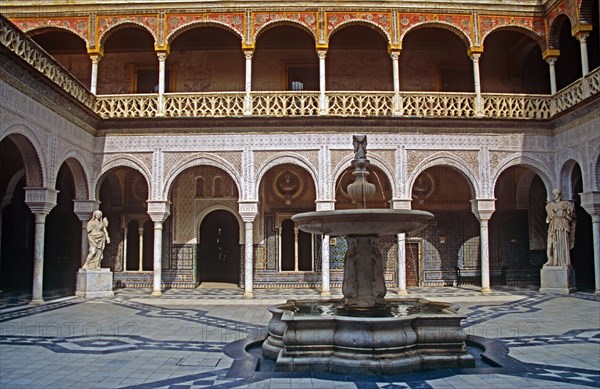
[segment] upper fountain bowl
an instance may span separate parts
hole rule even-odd
[[[424,211],[414,210],[380,209],[352,209],[348,210],[316,211],[297,214],[293,216],[292,220],[298,223],[298,228],[306,232],[314,234],[324,234],[332,236],[345,235],[388,235],[418,231],[428,226],[434,217],[432,213]]]

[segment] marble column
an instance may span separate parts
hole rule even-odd
[[[245,231],[245,238],[244,243],[245,247],[244,254],[244,297],[249,298],[253,296],[253,231],[254,225],[253,221],[244,221]]]
[[[138,228],[139,238],[139,242],[138,263],[138,271],[142,272],[143,268],[143,256],[144,236],[144,231],[143,224],[140,225],[142,226]],[[154,233],[156,233],[156,222],[154,225]],[[162,229],[162,225],[160,228]],[[156,247],[156,245],[153,246]]]
[[[394,95],[393,100],[393,115],[398,117],[401,113],[400,101],[400,97],[399,93],[400,91],[399,68],[399,57],[400,51],[391,51],[390,54],[392,60],[393,80]]]
[[[475,200],[471,200],[472,204],[472,211],[478,219],[480,223],[480,244],[481,266],[481,293],[491,293],[490,282],[489,250],[489,221],[495,209],[495,199],[477,199]]]
[[[550,84],[551,90],[551,94],[555,94],[557,91],[556,75],[555,64],[558,58],[554,57],[548,57],[550,58],[546,58],[546,62],[548,63],[549,67]]]
[[[166,64],[167,52],[158,52],[157,55],[159,62],[158,92],[158,103],[157,112],[156,116],[160,117],[165,115],[165,106],[164,102],[165,84]]]
[[[322,277],[322,281],[321,296],[331,296],[330,287],[330,235],[323,235],[321,245],[321,256],[322,264],[321,262]]]
[[[43,278],[44,256],[45,222],[46,217],[56,204],[58,191],[54,189],[37,187],[25,187],[25,202],[35,216],[34,243],[34,257],[33,276],[32,299],[30,303],[36,305],[43,304]]]
[[[239,213],[244,223],[245,231],[245,237],[244,242],[245,246],[244,255],[244,292],[243,297],[248,298],[253,298],[253,274],[254,252],[253,248],[254,238],[253,233],[254,221],[258,212],[258,202],[254,200],[239,200]]]
[[[325,60],[326,56],[326,50],[318,50],[317,53],[319,60],[319,112],[320,115],[327,115],[327,102],[325,93],[326,91],[326,64]]]
[[[592,191],[580,193],[581,199],[581,206],[592,216],[592,231],[593,243],[594,265],[595,294],[600,296],[600,191]]]
[[[406,287],[406,233],[397,234],[397,238],[398,270],[398,286],[397,295],[404,295],[408,294]]]
[[[98,69],[99,63],[103,55],[95,53],[97,54],[91,54],[90,57],[92,63],[91,74],[90,91],[93,95],[97,93],[97,87]]]
[[[247,50],[244,51],[245,59],[245,87],[244,110],[244,115],[252,115],[252,100],[251,96],[252,84],[252,63],[253,51]]]
[[[588,52],[587,47],[587,39],[589,35],[588,33],[580,33],[576,36],[580,43],[581,64],[582,68],[582,77],[585,77],[589,72]]]
[[[154,225],[153,259],[153,287],[152,296],[162,296],[162,250],[163,228],[163,224],[170,214],[170,204],[168,201],[152,200],[148,200],[148,213]],[[143,251],[143,247],[140,247],[140,251]]]
[[[297,227],[294,227],[294,271],[298,272],[299,270],[299,246],[298,241],[299,231]]]
[[[74,204],[74,212],[82,224],[81,239],[81,267],[85,263],[87,256],[89,248],[89,244],[87,236],[87,222],[92,218],[93,212],[99,209],[99,202],[94,200],[79,200],[75,199],[77,200],[73,200]]]
[[[479,60],[482,53],[471,53],[470,56],[473,63],[473,67],[474,87],[476,96],[475,105],[475,114],[478,118],[484,115],[484,110],[481,92],[480,74],[479,65]]]

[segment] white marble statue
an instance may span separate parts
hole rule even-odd
[[[88,239],[89,245],[89,249],[86,261],[82,268],[85,269],[100,269],[103,256],[103,251],[106,244],[110,243],[109,235],[107,230],[108,222],[107,218],[102,218],[102,212],[98,210],[93,213],[93,217],[87,224]]]
[[[547,216],[546,221],[549,225],[548,227],[547,254],[548,260],[545,266],[570,266],[570,250],[573,248],[575,240],[575,230],[576,216],[574,206],[571,201],[561,199],[561,189],[554,189],[552,192],[553,200],[546,205]]]

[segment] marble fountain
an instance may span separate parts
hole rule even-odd
[[[274,360],[277,371],[307,371],[352,374],[397,374],[439,368],[473,367],[475,363],[473,356],[465,348],[466,335],[460,324],[466,316],[457,313],[459,307],[454,304],[430,301],[418,297],[385,299],[386,287],[384,279],[383,258],[379,250],[378,236],[417,231],[426,227],[433,219],[433,215],[426,211],[383,209],[366,209],[366,200],[375,194],[376,187],[367,181],[369,161],[366,156],[366,135],[354,135],[353,140],[355,157],[352,163],[355,181],[348,186],[347,191],[357,205],[357,209],[349,210],[317,211],[298,214],[292,218],[301,230],[311,233],[345,237],[349,246],[344,260],[343,299],[289,300],[284,304],[269,307],[272,317],[268,325],[268,335],[262,346],[262,356]]]

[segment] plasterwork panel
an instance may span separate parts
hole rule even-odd
[[[331,32],[332,32],[342,25],[351,22],[365,22],[373,24],[381,28],[387,36],[387,44],[391,43],[392,31],[391,32],[392,17],[391,12],[361,12],[350,11],[346,12],[325,12],[326,20],[325,26],[326,30],[326,35],[329,41]]]
[[[242,153],[237,151],[233,151],[231,152],[219,152],[219,156],[224,159],[232,165],[235,169],[238,176],[241,176],[242,168]]]
[[[371,159],[371,163],[373,164],[373,159],[376,158],[384,163],[386,167],[382,167],[382,171],[383,170],[391,169],[393,175],[395,168],[395,150],[368,150],[368,154],[367,157]],[[393,176],[388,178],[393,181]]]
[[[496,29],[502,27],[520,27],[529,30],[536,35],[538,42],[545,43],[544,40],[545,30],[544,19],[540,17],[521,17],[509,16],[487,15],[479,15],[480,26],[479,27],[481,36],[483,41],[487,34]]]
[[[194,206],[195,190],[195,172],[191,169],[183,172],[178,178],[176,183],[173,188],[171,200],[172,202],[173,234],[173,243],[187,243],[191,242],[195,239],[196,235],[194,227],[194,213],[192,210]]]
[[[84,40],[87,44],[89,41],[88,37],[89,21],[89,17],[54,17],[48,18],[46,17],[42,19],[38,18],[19,18],[11,19],[12,22],[24,32],[28,32],[33,30],[51,27],[70,31],[72,32]]]
[[[103,39],[107,31],[118,25],[130,23],[145,27],[152,35],[155,41],[157,41],[157,34],[158,14],[152,15],[97,15],[97,33],[98,37],[97,42],[101,42]]]
[[[265,25],[280,21],[289,21],[294,23],[298,23],[302,25],[311,32],[316,41],[317,37],[317,12],[252,12],[253,22],[254,39],[256,42],[256,36]]]
[[[171,42],[173,33],[177,31],[178,32],[187,27],[199,24],[220,24],[228,27],[238,33],[241,39],[243,36],[244,18],[244,14],[240,12],[236,13],[211,13],[189,14],[166,14],[166,30],[165,34],[170,42]]]
[[[551,28],[555,21],[557,17],[562,14],[567,15],[570,21],[572,27],[579,23],[577,23],[577,5],[575,0],[563,0],[558,3],[546,16],[546,22],[549,29]],[[558,38],[554,42],[550,41],[548,45],[552,48],[558,48]],[[554,34],[558,37],[559,31],[554,31]],[[549,31],[549,35],[552,33]]]
[[[331,161],[332,169],[334,169],[339,166],[342,162],[343,161],[349,158],[351,159],[352,158],[352,154],[351,150],[331,150],[330,154],[331,156]]]
[[[472,26],[473,25],[471,15],[465,14],[436,14],[414,13],[400,13],[399,27],[400,31],[400,40],[402,41],[407,32],[417,25],[428,23],[438,23],[443,29],[445,24],[449,25],[464,33],[464,37],[460,38],[470,40],[473,35]]]
[[[470,167],[470,168],[473,172],[477,172],[479,169],[479,153],[476,151],[457,151],[452,154],[454,154],[459,157],[466,166]]]

